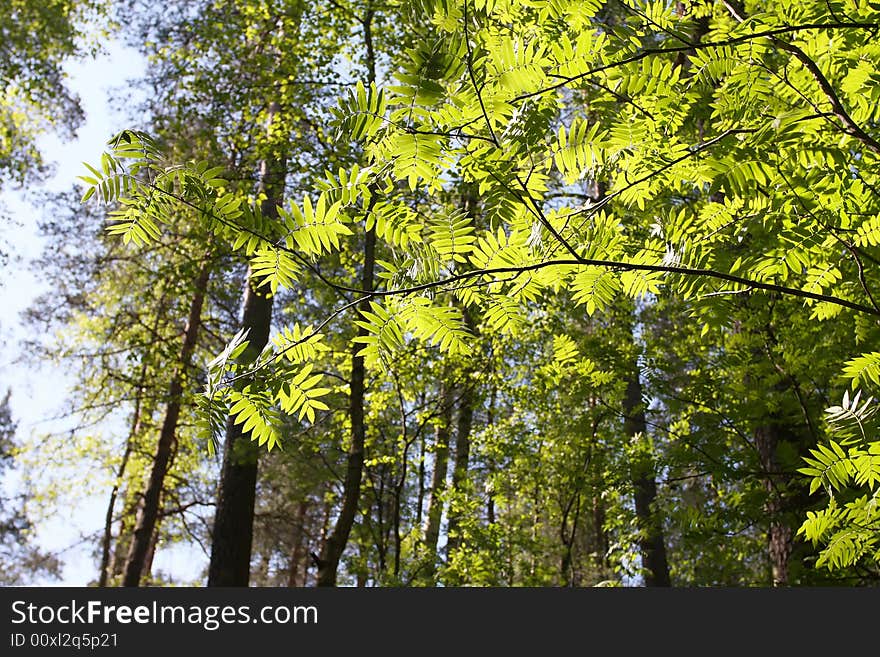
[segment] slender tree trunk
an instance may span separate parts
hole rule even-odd
[[[662,586],[670,587],[670,578],[661,519],[653,511],[653,506],[657,496],[657,489],[653,461],[649,455],[639,454],[632,463],[632,480],[634,488],[634,499],[636,515],[639,531],[639,543],[644,573],[644,582],[647,587]],[[647,426],[642,397],[642,386],[638,371],[635,367],[630,375],[624,400],[624,410],[625,416],[624,433],[631,438],[647,435]]]
[[[288,572],[287,587],[297,587],[305,585],[305,578],[306,572],[303,572],[302,584],[300,582],[300,568],[303,562],[306,552],[305,548],[306,542],[306,524],[308,515],[309,501],[306,499],[300,502],[297,509],[297,514],[294,529],[293,545]]]
[[[767,493],[765,510],[769,523],[767,538],[769,559],[773,586],[786,586],[789,582],[789,564],[792,548],[793,534],[792,529],[785,521],[783,517],[785,502],[777,488],[780,466],[777,456],[777,448],[780,440],[778,427],[769,423],[757,427],[754,432],[755,443],[764,474],[762,481]]]
[[[318,586],[335,586],[339,562],[344,551],[355,519],[359,502],[363,470],[366,430],[364,421],[365,375],[364,357],[357,354],[361,349],[360,343],[353,343],[349,403],[349,417],[351,428],[351,440],[347,456],[346,472],[343,484],[342,505],[332,532],[324,545],[318,564]],[[375,227],[365,234],[361,289],[366,293],[372,292],[374,287],[375,250],[376,242]],[[372,38],[372,27],[373,9],[369,8],[362,22],[367,62],[368,82],[375,82],[375,55]],[[364,298],[358,307],[359,313],[368,312],[370,307],[368,299]],[[359,327],[358,336],[362,337],[368,334],[367,328]]]
[[[152,533],[152,534],[146,556],[144,562],[144,566],[141,575],[141,580],[149,583],[152,579],[152,567],[158,544],[159,536],[159,530],[161,523],[161,514]]]
[[[577,535],[581,504],[581,495],[578,491],[570,500],[563,512],[562,523],[560,529],[560,537],[563,544],[563,551],[560,563],[560,573],[563,586],[574,587],[574,577],[572,566],[574,551],[574,545]],[[568,527],[568,517],[572,515],[571,528]]]
[[[208,575],[208,586],[247,586],[249,582],[258,463],[260,448],[252,438],[250,431],[244,432],[241,424],[236,424],[230,416],[226,424],[223,461],[212,535],[212,544]],[[259,356],[269,339],[274,298],[266,291],[254,289],[249,266],[245,284],[242,318],[242,328],[247,330],[248,347],[241,358],[242,362],[251,362]],[[263,160],[260,167],[260,190],[266,197],[261,209],[263,216],[273,221],[279,217],[278,210],[282,203],[286,176],[286,150],[274,158]],[[274,124],[281,107],[276,101],[269,105],[267,121],[267,137],[273,140]]]
[[[394,547],[395,551],[394,556],[393,574],[395,582],[399,580],[401,565],[403,536],[401,531],[402,517],[401,519],[404,490],[407,474],[407,462],[408,454],[404,449],[402,470],[401,474],[394,487],[393,506]]]
[[[496,522],[495,487],[494,478],[496,470],[496,466],[494,458],[490,457],[487,464],[487,477],[490,481],[491,485],[487,492],[487,501],[486,505],[487,521],[488,525],[494,525]],[[493,383],[489,399],[487,414],[487,427],[494,427],[495,411],[497,396],[497,386]]]
[[[423,433],[419,440],[419,457],[418,482],[416,515],[415,526],[422,526],[424,512],[426,471],[425,461],[426,453],[426,440]]]
[[[446,489],[448,466],[449,447],[451,416],[451,406],[447,387],[444,382],[440,392],[440,418],[435,433],[434,459],[429,504],[427,512],[424,540],[425,561],[424,572],[424,577],[427,582],[432,581],[436,571],[437,551],[443,508],[443,495]]]
[[[111,553],[108,567],[109,573],[108,580],[115,580],[121,577],[124,571],[125,564],[131,541],[131,530],[139,509],[141,496],[139,491],[136,499],[128,502],[121,511],[118,526],[117,537]],[[127,490],[125,494],[130,494]]]
[[[592,505],[592,511],[594,551],[596,555],[595,563],[598,570],[604,573],[608,566],[608,561],[607,557],[608,549],[608,537],[605,529],[606,511],[601,497],[598,493],[593,496]]]
[[[136,438],[142,428],[143,405],[148,362],[144,356],[139,374],[139,387],[136,394],[130,430],[127,438],[124,452],[111,493],[105,517],[105,525],[102,540],[102,553],[98,587],[106,587],[110,578],[121,574],[124,567],[122,555],[129,551],[119,543],[126,534],[125,511],[120,522],[120,530],[115,548],[111,553],[112,527],[116,501],[134,446]],[[163,289],[153,323],[151,332],[156,336],[160,323],[165,316],[167,292]]]
[[[474,395],[473,384],[467,376],[460,395],[457,421],[454,465],[451,484],[454,496],[460,497],[466,494],[469,478],[470,446],[470,436],[472,427]],[[448,523],[447,558],[456,550],[460,543],[459,529],[460,521],[460,514],[450,510]]]
[[[461,392],[458,403],[458,414],[456,432],[455,458],[451,484],[453,493],[456,497],[464,495],[467,486],[470,455],[470,438],[473,416],[474,394],[474,385],[471,375],[470,365],[465,367]],[[450,509],[447,533],[447,561],[460,544],[459,530],[459,514]],[[463,190],[461,198],[462,208],[473,222],[477,220],[479,200],[475,187],[469,184]],[[459,305],[465,323],[474,335],[478,335],[477,324],[466,306]]]
[[[201,315],[211,268],[211,257],[207,254],[196,279],[178,363],[169,385],[167,406],[147,486],[143,498],[143,502],[137,517],[134,533],[124,570],[123,585],[129,587],[139,586],[142,573],[159,512],[160,499],[166,476],[170,466],[187,374],[196,345],[201,321]]]
[[[379,484],[371,486],[375,494],[377,530],[376,535],[377,536],[376,545],[379,575],[384,574],[386,567],[387,543],[387,530],[385,520],[386,517],[384,504],[385,500],[385,492],[384,463],[380,463],[378,467],[374,470]]]
[[[212,543],[207,586],[247,586],[249,581],[259,448],[249,432],[242,432],[242,424],[235,424],[232,417],[227,419],[223,461],[212,535]],[[248,329],[250,357],[255,359],[267,342],[271,323],[272,299],[254,291],[248,281],[245,295],[242,327]]]
[[[98,587],[106,587],[111,573],[111,543],[114,512],[120,486],[133,448],[135,437],[140,427],[140,417],[143,392],[143,385],[146,373],[146,363],[142,366],[140,379],[141,385],[136,396],[132,418],[132,422],[122,459],[118,468],[116,479],[112,488],[105,516],[105,522],[102,540],[102,553],[99,574]]]
[[[358,508],[363,469],[366,434],[364,405],[365,391],[365,372],[364,357],[358,354],[361,348],[360,343],[355,343],[352,348],[352,369],[350,383],[349,408],[349,418],[351,426],[351,441],[348,452],[346,470],[343,486],[342,506],[334,527],[324,546],[319,565],[318,578],[318,586],[335,586],[339,562],[346,545]],[[364,256],[361,287],[365,292],[372,291],[375,262],[375,230],[371,229],[365,235]],[[370,303],[365,299],[358,307],[360,312],[368,312]],[[369,331],[359,326],[358,336],[363,337]]]

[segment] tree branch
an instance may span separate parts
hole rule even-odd
[[[824,75],[817,65],[800,47],[777,38],[773,38],[773,43],[783,50],[790,53],[802,63],[819,85],[821,89],[832,108],[833,113],[841,122],[846,133],[860,141],[876,154],[880,154],[880,142],[869,135],[853,120],[843,105],[830,82]]]

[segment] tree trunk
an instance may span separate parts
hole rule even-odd
[[[418,483],[416,513],[415,526],[421,526],[423,521],[425,496],[426,490],[425,491],[426,469],[425,463],[426,449],[426,440],[423,433],[420,437],[419,442],[419,458]]]
[[[223,461],[212,535],[212,544],[208,575],[208,586],[247,586],[249,582],[259,449],[250,432],[242,432],[242,424],[236,424],[230,416],[226,424]],[[266,292],[255,290],[251,281],[251,270],[249,266],[245,284],[242,319],[242,328],[247,330],[248,347],[241,358],[242,362],[253,361],[259,356],[269,339],[274,298]],[[286,156],[283,152],[273,160],[262,160],[260,170],[260,190],[266,197],[261,208],[263,216],[271,220],[279,218],[278,209],[282,203],[286,176]],[[274,102],[269,105],[267,124],[267,136],[272,139],[276,116],[280,110],[278,103]]]
[[[128,489],[123,497],[124,505],[119,518],[117,537],[110,555],[108,581],[120,579],[123,573],[131,541],[131,531],[140,507],[141,496],[139,491],[135,500],[126,500],[125,497],[131,494]]]
[[[776,452],[779,441],[779,428],[770,423],[756,427],[754,434],[755,443],[764,475],[762,479],[767,495],[765,506],[766,515],[769,521],[768,536],[768,550],[773,586],[786,586],[789,581],[789,562],[792,549],[793,536],[791,527],[785,522],[782,516],[785,504],[782,496],[777,489],[777,479],[780,467]]]
[[[141,384],[135,399],[135,406],[133,411],[131,428],[126,443],[125,449],[117,473],[116,479],[112,488],[105,516],[105,524],[102,539],[102,552],[98,583],[97,586],[102,588],[107,586],[111,573],[111,546],[113,519],[116,501],[118,496],[120,485],[124,476],[134,443],[135,437],[140,427],[140,417],[143,392],[143,384],[146,372],[146,363],[143,365],[140,378]]]
[[[634,501],[639,534],[639,544],[644,574],[645,587],[670,586],[670,578],[662,526],[662,522],[652,508],[656,499],[657,491],[653,459],[647,454],[637,454],[632,465],[632,480],[634,488]],[[638,435],[647,436],[647,426],[642,397],[642,387],[638,370],[633,369],[628,382],[624,403],[625,422],[624,431],[627,436],[634,438]]]
[[[212,545],[207,586],[248,586],[253,532],[253,524],[259,448],[249,432],[243,433],[241,424],[235,424],[232,417],[227,419],[223,461],[212,535]],[[266,344],[271,323],[272,299],[255,292],[248,281],[246,290],[242,326],[249,329],[249,349],[255,358]]]
[[[445,491],[448,471],[448,465],[451,413],[448,390],[445,383],[440,392],[440,418],[435,434],[434,460],[429,503],[427,514],[424,539],[425,562],[424,579],[428,582],[432,581],[436,570],[437,552],[443,509],[443,495]]]
[[[473,407],[474,397],[473,384],[468,376],[465,380],[459,401],[458,415],[456,429],[455,457],[451,484],[454,496],[460,497],[466,494],[469,477],[470,445],[470,438],[473,416]],[[459,513],[450,511],[448,525],[447,552],[447,560],[460,544],[459,528],[460,520]]]
[[[187,374],[196,345],[201,321],[201,315],[211,268],[211,257],[207,254],[196,279],[178,363],[169,385],[167,406],[147,486],[137,518],[134,532],[124,570],[123,585],[127,587],[139,587],[147,555],[159,512],[160,498],[173,455],[175,438]]]
[[[496,516],[495,495],[496,495],[494,479],[496,471],[496,466],[494,458],[490,457],[487,463],[487,477],[491,484],[487,492],[486,512],[487,516],[487,522],[490,526],[496,524]],[[497,386],[493,383],[490,394],[487,412],[487,427],[492,428],[495,422],[495,410],[497,398]]]
[[[144,562],[143,570],[141,576],[142,581],[151,582],[152,580],[152,572],[153,562],[158,544],[159,536],[159,529],[162,520],[160,515],[154,528],[153,532],[147,552]]]
[[[335,586],[339,562],[346,545],[358,508],[363,470],[366,429],[364,420],[365,374],[364,357],[357,354],[361,349],[360,343],[354,343],[352,350],[352,367],[350,383],[349,408],[349,418],[351,426],[351,441],[347,456],[347,464],[343,487],[342,507],[334,527],[324,546],[320,559],[318,574],[318,586]],[[376,241],[375,229],[371,229],[366,234],[365,239],[361,289],[367,292],[373,291]],[[369,312],[369,302],[366,298],[357,306],[360,312]],[[369,332],[366,328],[359,327],[358,336],[363,337]]]
[[[306,554],[305,546],[306,530],[306,525],[308,514],[309,500],[305,499],[298,504],[297,515],[294,528],[293,544],[288,571],[288,578],[287,587],[294,587],[304,586],[307,573],[307,568],[303,570],[302,582],[300,579],[300,569]]]
[[[451,484],[453,493],[456,497],[464,495],[466,490],[470,457],[470,438],[473,416],[474,394],[474,384],[471,377],[473,364],[471,363],[463,369],[462,389],[458,402],[458,416],[457,420],[455,458]],[[479,199],[475,187],[467,184],[462,191],[461,202],[462,208],[472,221],[476,221],[479,211]],[[447,561],[460,543],[459,530],[459,514],[450,509],[447,534]],[[459,307],[466,325],[474,335],[478,335],[477,325],[467,307],[460,303]]]
[[[593,540],[593,550],[596,554],[595,565],[598,571],[604,574],[608,568],[608,561],[607,557],[608,549],[608,538],[605,528],[606,513],[603,501],[599,493],[594,495],[592,502]]]
[[[109,579],[120,575],[124,569],[123,555],[127,555],[129,545],[120,545],[122,539],[127,536],[125,517],[129,512],[136,513],[132,508],[124,509],[120,523],[120,530],[115,548],[111,551],[112,529],[114,512],[120,489],[135,443],[136,437],[142,430],[142,417],[149,416],[149,412],[144,413],[144,393],[146,382],[148,361],[144,355],[139,374],[138,385],[132,417],[131,426],[123,455],[111,493],[105,516],[105,525],[102,540],[102,552],[98,586],[102,588],[107,586]],[[163,290],[155,315],[151,332],[156,336],[160,323],[165,315],[167,293]]]
[[[357,354],[361,349],[360,343],[353,343],[349,404],[349,418],[351,426],[351,441],[347,456],[346,474],[344,479],[342,505],[332,532],[323,547],[318,564],[317,586],[335,586],[339,562],[348,540],[358,508],[363,470],[366,431],[364,421],[365,373],[364,357]],[[376,241],[375,228],[371,228],[365,235],[361,288],[366,294],[374,290],[375,251]],[[372,25],[373,9],[368,9],[362,22],[367,62],[368,82],[375,82],[375,55],[372,39]],[[359,313],[370,311],[369,300],[365,297],[358,306]],[[359,327],[358,336],[362,337],[368,334],[367,328]]]

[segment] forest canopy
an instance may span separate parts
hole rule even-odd
[[[876,583],[880,572],[880,449],[875,416],[880,370],[880,4],[860,1],[414,0],[206,0],[153,3],[127,0],[92,18],[149,57],[143,122],[110,137],[100,161],[84,164],[82,204],[68,197],[43,229],[49,244],[40,264],[53,289],[33,305],[27,320],[56,333],[35,343],[34,352],[77,373],[70,411],[98,426],[111,412],[125,417],[114,432],[76,436],[63,449],[98,464],[93,484],[107,489],[106,520],[95,544],[97,586],[172,583],[152,566],[155,552],[181,544],[205,551],[197,584],[308,586],[771,586]],[[21,79],[42,79],[41,71],[14,70]]]

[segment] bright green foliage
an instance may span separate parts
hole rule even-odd
[[[850,398],[848,391],[843,397],[841,404],[827,408],[827,419],[837,437],[810,450],[810,457],[805,459],[808,466],[798,471],[811,478],[810,493],[823,489],[830,498],[826,509],[807,512],[807,518],[798,531],[814,545],[822,546],[816,564],[832,570],[850,567],[857,564],[880,563],[880,441],[875,439],[876,426],[871,419],[877,410],[873,398],[861,402],[859,393]]]
[[[36,142],[38,137],[50,131],[57,131],[70,137],[84,116],[78,100],[66,87],[63,65],[67,59],[95,47],[84,42],[87,28],[97,26],[97,20],[106,10],[96,0],[5,0],[0,18],[0,129],[0,186],[7,181],[20,185],[45,167]]]
[[[296,324],[273,337],[263,352],[256,356],[249,352],[249,343],[245,331],[237,333],[219,356],[208,365],[209,376],[204,398],[199,401],[203,416],[200,425],[203,437],[207,439],[213,453],[217,447],[215,437],[221,433],[228,415],[233,416],[235,423],[243,425],[242,432],[249,432],[255,441],[271,450],[281,446],[280,418],[276,406],[286,413],[314,423],[316,411],[327,410],[328,406],[319,399],[332,390],[318,385],[324,378],[322,374],[313,372],[313,363],[326,348],[322,341],[323,335],[310,328],[302,328]],[[273,376],[267,389],[252,384],[238,385],[253,378],[260,383],[265,381],[261,371],[271,365]]]
[[[234,423],[243,425],[242,432],[249,432],[252,437],[261,446],[266,445],[269,452],[280,443],[279,431],[275,428],[280,420],[272,407],[272,398],[262,392],[254,391],[247,387],[241,392],[233,390],[228,393],[227,398],[230,405],[229,415],[234,418]]]
[[[867,3],[785,2],[621,3],[618,12],[598,2],[424,1],[411,3],[421,19],[418,44],[393,57],[394,85],[358,84],[339,101],[331,128],[364,151],[359,166],[340,167],[270,222],[256,200],[234,195],[209,163],[167,164],[143,134],[124,132],[88,178],[89,194],[119,204],[110,231],[137,245],[154,238],[172,207],[183,204],[196,211],[212,231],[247,256],[264,290],[300,292],[305,271],[317,262],[345,262],[361,221],[378,236],[381,289],[359,295],[352,280],[330,280],[332,288],[355,294],[337,313],[370,302],[353,323],[368,333],[357,339],[370,364],[391,373],[396,359],[419,343],[436,347],[448,359],[472,353],[478,343],[467,318],[481,317],[484,328],[511,339],[533,323],[543,309],[565,300],[600,323],[620,307],[673,308],[696,319],[695,326],[667,332],[686,339],[690,355],[671,349],[661,419],[670,432],[665,452],[651,441],[619,450],[620,430],[609,430],[599,484],[572,472],[571,442],[600,411],[598,401],[554,436],[531,436],[555,455],[544,463],[558,484],[576,483],[580,492],[612,480],[615,531],[626,533],[625,482],[611,475],[618,459],[664,458],[697,502],[672,509],[677,521],[704,503],[754,526],[766,514],[768,532],[783,536],[783,513],[798,495],[799,483],[787,476],[821,437],[815,427],[816,400],[828,394],[841,367],[855,386],[880,383],[876,338],[880,187],[880,92],[877,6]],[[286,360],[272,349],[237,360],[240,341],[212,369],[208,400],[227,406],[271,448],[277,443],[272,403],[313,422],[324,392],[313,353]],[[870,493],[810,518],[802,533],[817,543],[852,529],[858,513],[872,517],[875,450],[836,442],[813,449],[806,474],[834,490],[851,485]],[[628,369],[598,379],[559,334],[542,375],[559,384],[571,363],[620,405]],[[482,445],[522,479],[506,491],[511,507],[528,505],[515,491],[545,485],[529,466],[536,452],[510,438],[512,444]],[[835,569],[852,564],[872,550],[873,539],[844,534],[820,560]],[[820,383],[810,383],[810,358],[798,340],[821,344],[818,326],[829,336]],[[479,553],[450,556],[450,570],[496,578]],[[687,545],[692,531],[719,534],[737,529],[702,525],[695,511],[676,539]],[[460,529],[487,545],[498,538],[485,524]],[[539,529],[515,537],[534,548],[546,537]],[[472,498],[460,491],[452,510],[472,511]],[[709,482],[690,470],[704,460],[712,466]],[[711,376],[741,403],[741,409],[710,383]],[[535,413],[566,412],[557,399]],[[748,580],[755,574],[745,565],[730,578]],[[744,485],[736,483],[743,471],[762,473]],[[541,582],[543,564],[534,563],[530,576]],[[744,450],[743,436],[765,442]],[[514,384],[506,392],[513,401],[523,390]],[[682,382],[693,398],[680,400]],[[488,442],[505,440],[487,429]]]

